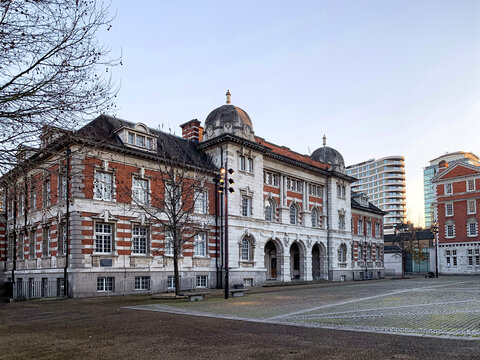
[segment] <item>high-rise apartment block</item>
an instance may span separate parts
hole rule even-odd
[[[435,200],[435,196],[434,187],[430,180],[439,172],[439,163],[443,160],[451,165],[455,162],[462,162],[478,166],[480,165],[480,160],[478,156],[472,153],[468,152],[457,151],[452,153],[447,153],[430,161],[430,165],[424,168],[424,193],[425,215],[425,227],[430,228],[433,224],[435,222],[433,205]]]
[[[361,192],[369,196],[370,201],[376,206],[387,213],[384,218],[384,234],[393,233],[395,224],[405,222],[406,215],[405,176],[405,162],[403,156],[390,156],[378,159],[372,159],[356,164],[351,165],[347,167],[347,174],[359,179],[352,185],[352,191]]]

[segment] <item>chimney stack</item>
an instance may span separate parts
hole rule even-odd
[[[443,160],[439,162],[439,173],[443,172],[449,165],[447,161]]]
[[[193,119],[179,126],[182,128],[182,137],[185,139],[193,141],[197,143],[202,141],[203,137],[203,127],[200,126],[201,122],[196,119]]]

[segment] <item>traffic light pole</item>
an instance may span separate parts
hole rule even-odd
[[[224,238],[225,242],[224,246],[225,250],[224,252],[225,256],[225,299],[229,299],[229,265],[228,242],[228,195],[229,191],[228,190],[229,186],[228,177],[228,171],[225,171],[225,183],[224,190],[225,206],[224,204],[225,209],[224,213],[225,217]],[[224,170],[228,169],[228,157],[225,161],[225,165]]]

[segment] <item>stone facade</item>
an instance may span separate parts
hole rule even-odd
[[[3,187],[6,198],[3,208],[3,223],[0,229],[0,256],[1,280],[6,280],[14,274],[18,282],[56,282],[59,289],[63,286],[64,270],[68,272],[69,294],[74,297],[169,291],[172,287],[173,265],[166,234],[160,223],[166,219],[153,216],[134,201],[134,196],[148,196],[148,205],[155,209],[165,202],[165,185],[162,181],[162,162],[180,151],[189,160],[184,164],[193,179],[201,173],[205,204],[200,211],[195,210],[192,217],[204,236],[203,245],[199,247],[196,236],[183,248],[180,264],[180,288],[223,287],[225,256],[224,235],[228,235],[228,256],[230,285],[257,286],[269,281],[280,282],[322,280],[341,281],[383,277],[383,212],[369,203],[367,198],[351,194],[350,187],[354,179],[346,174],[341,154],[323,144],[323,158],[313,159],[255,136],[252,123],[246,112],[231,105],[223,105],[206,118],[204,136],[198,119],[182,125],[186,140],[150,129],[143,125],[103,116],[87,125],[83,134],[88,137],[97,132],[102,141],[80,145],[70,140],[65,144],[70,150],[68,172],[67,157],[63,152],[47,155],[41,150],[31,159],[35,164],[21,177],[12,172]],[[219,170],[223,167],[233,170],[234,192],[217,193]],[[158,152],[160,148],[171,151],[170,155]],[[146,187],[146,191],[138,190],[138,184]],[[65,175],[70,181],[66,191]],[[360,218],[365,229],[359,230]],[[228,227],[224,226],[227,211]]]

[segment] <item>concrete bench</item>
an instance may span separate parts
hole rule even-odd
[[[203,301],[204,296],[210,294],[210,292],[192,292],[190,293],[184,293],[181,295],[186,296],[187,296],[191,302],[196,301]]]
[[[249,289],[242,288],[239,288],[235,289],[230,289],[230,292],[233,298],[238,297],[242,297],[244,296],[244,292],[247,292],[251,290]]]

